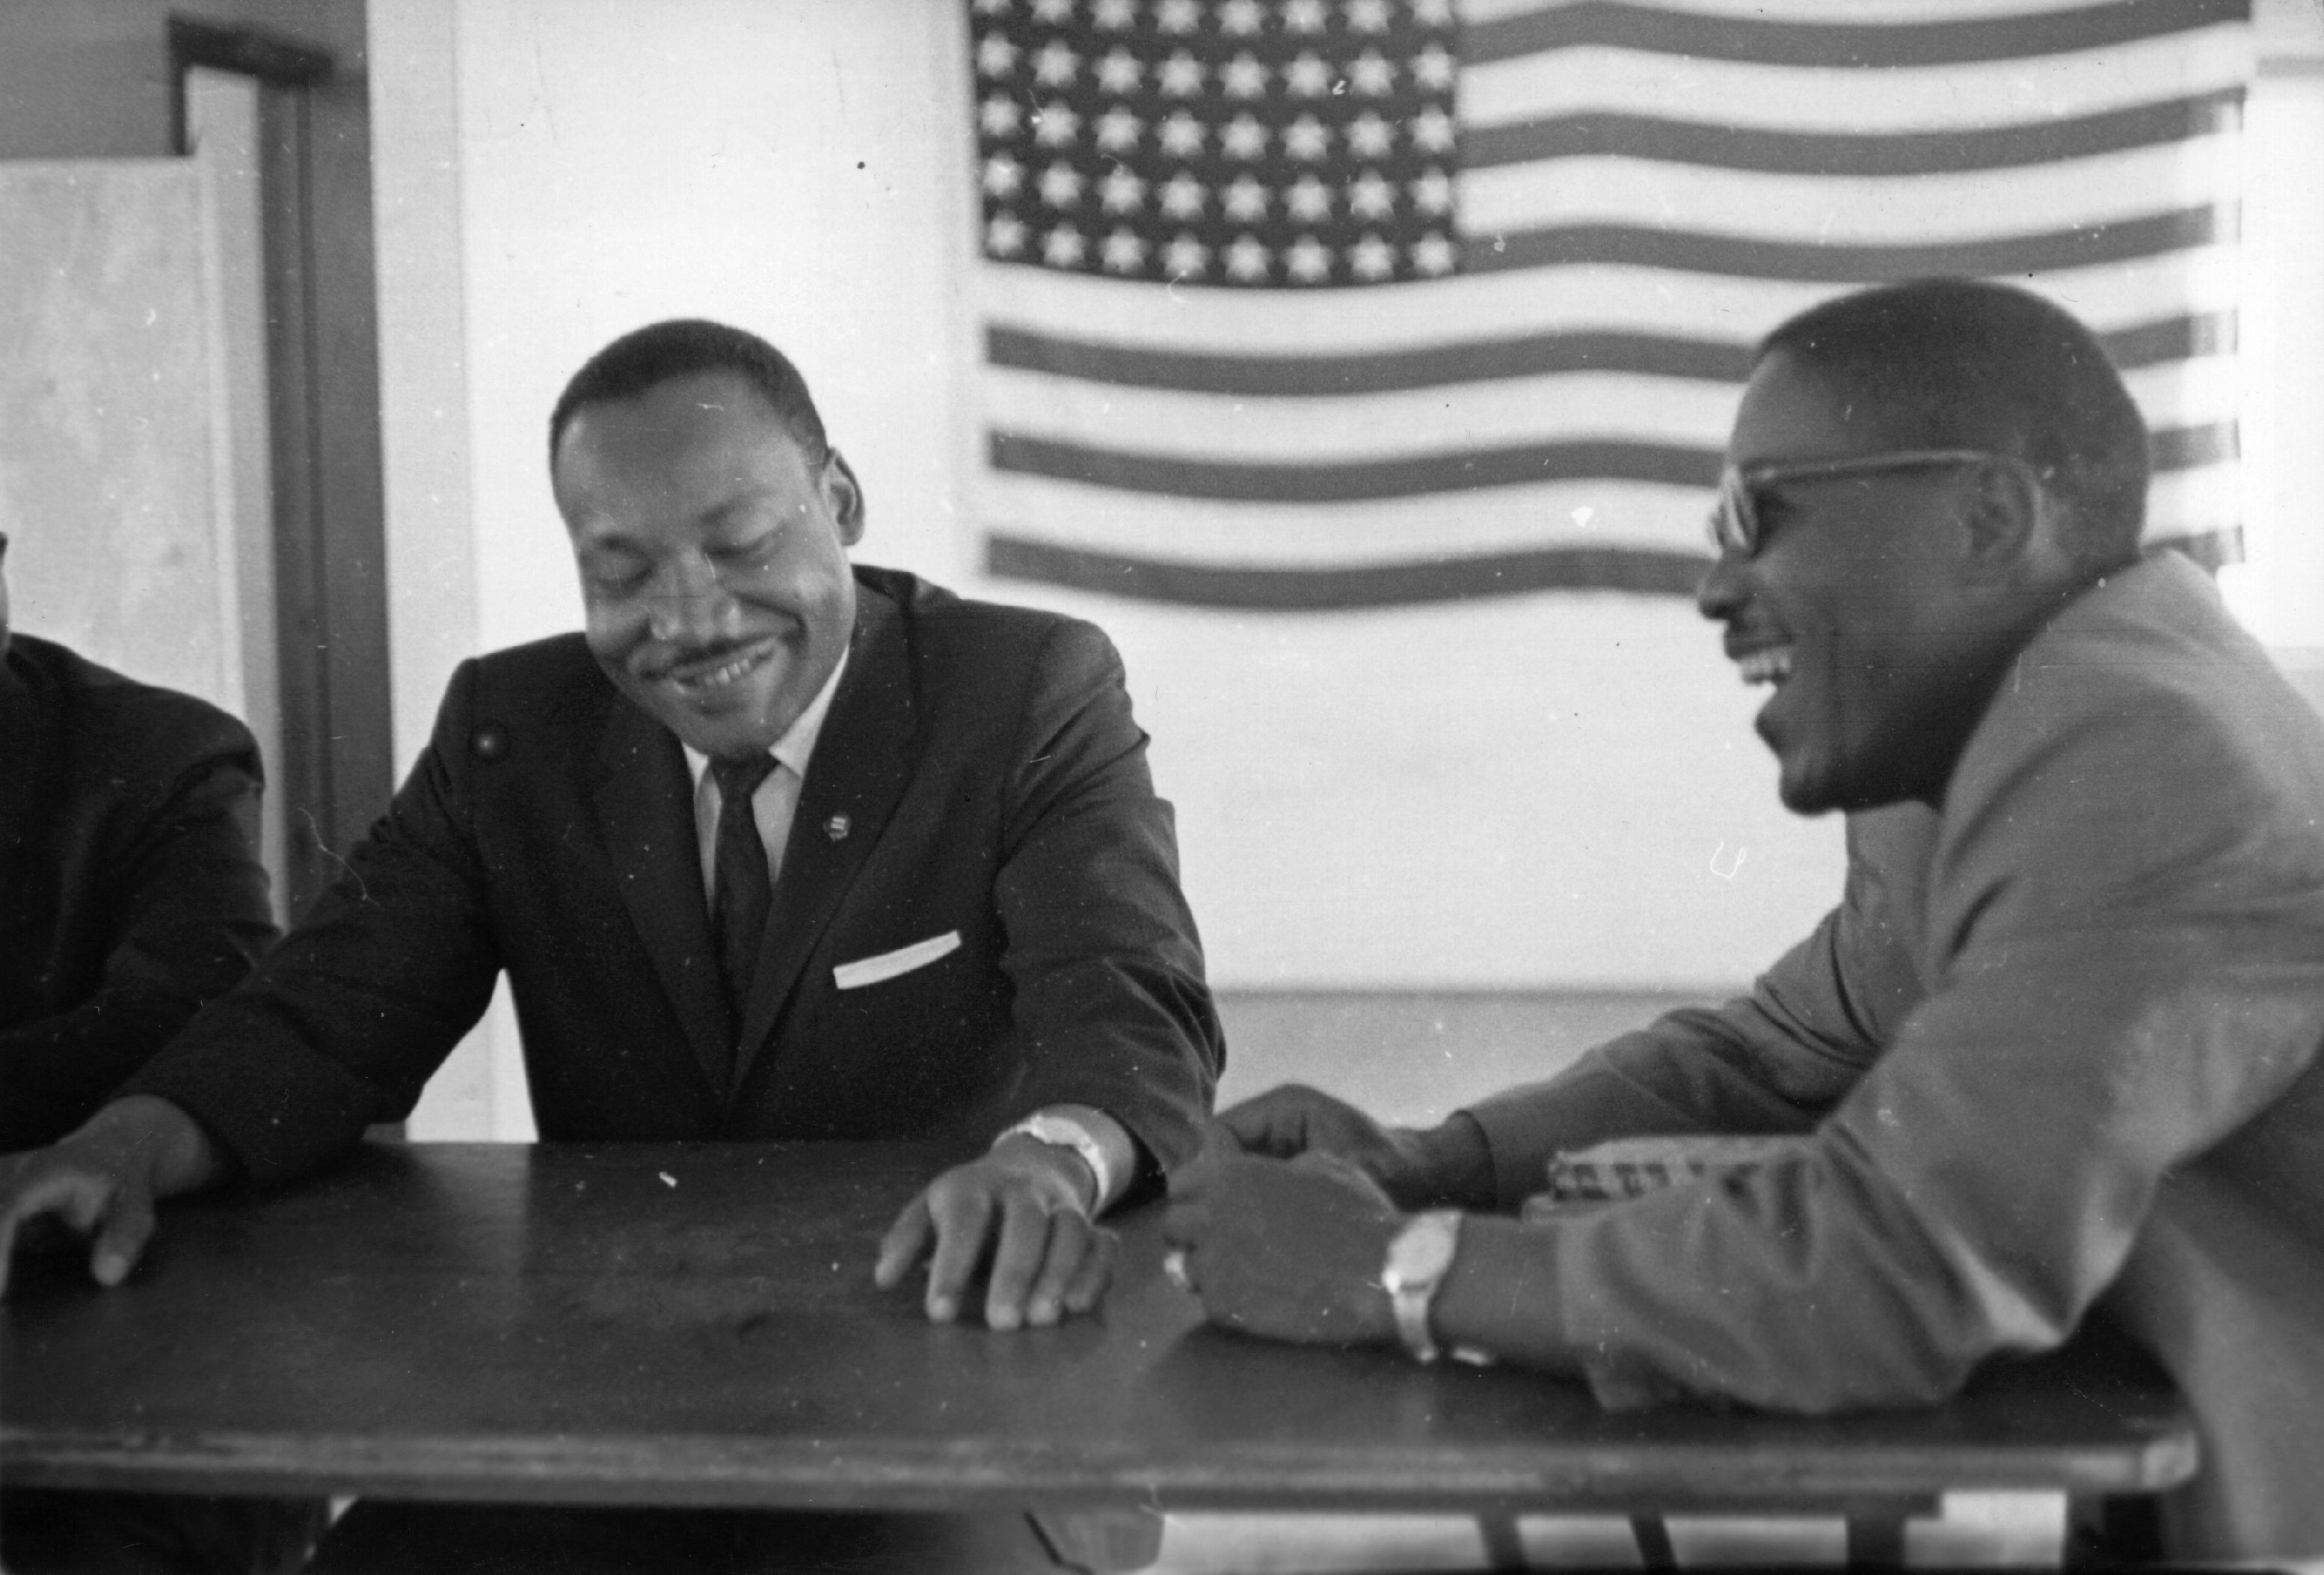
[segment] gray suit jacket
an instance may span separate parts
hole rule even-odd
[[[2098,1306],[2159,1356],[2194,1405],[2206,1451],[2200,1479],[2169,1503],[2166,1531],[2181,1555],[2324,1555],[2324,725],[2231,620],[2199,569],[2164,553],[2072,602],[2031,644],[1970,739],[1938,814],[1913,805],[1853,817],[1845,898],[1812,934],[1724,1010],[1683,1012],[1596,1049],[1563,1075],[1478,1105],[1506,1202],[1536,1190],[1549,1155],[1619,1136],[1726,1131],[1803,1135],[1750,1170],[1522,1226],[1549,1267],[1545,1341],[1613,1405],[1697,1392],[1808,1412],[1931,1401],[1952,1392],[1985,1358],[2053,1346]]]

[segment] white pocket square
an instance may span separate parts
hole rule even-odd
[[[836,965],[833,971],[835,988],[844,990],[876,984],[927,965],[959,948],[963,942],[956,929],[890,952]]]

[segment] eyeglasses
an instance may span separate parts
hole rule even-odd
[[[1793,463],[1772,462],[1725,468],[1720,477],[1718,499],[1707,523],[1714,552],[1737,552],[1748,557],[1757,550],[1765,531],[1757,503],[1759,492],[1795,482],[1837,479],[1923,467],[1997,463],[2013,468],[2038,487],[2041,478],[2030,465],[2014,456],[1988,451],[1963,449],[1904,450],[1848,458]]]

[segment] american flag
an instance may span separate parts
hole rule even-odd
[[[1706,563],[1701,526],[1753,342],[1815,299],[1868,283],[1944,273],[2002,278],[2048,293],[2101,332],[2151,423],[2156,470],[2149,532],[2214,562],[2236,556],[2235,207],[2242,86],[2250,73],[2249,0],[969,0],[982,333],[973,508],[991,574],[1146,598],[1240,607],[1356,607],[1564,587],[1685,594]]]

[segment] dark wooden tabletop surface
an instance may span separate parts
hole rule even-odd
[[[877,1238],[934,1164],[927,1151],[901,1146],[372,1146],[328,1175],[277,1193],[229,1194],[165,1207],[153,1251],[126,1286],[97,1290],[75,1257],[26,1260],[0,1316],[0,1471],[17,1483],[244,1492],[329,1491],[498,1500],[917,1506],[1129,1501],[1164,1507],[1834,1506],[1962,1488],[2147,1492],[2182,1479],[2195,1466],[2192,1428],[2160,1377],[2121,1348],[2097,1343],[1991,1370],[1960,1401],[1933,1411],[1816,1421],[1693,1408],[1608,1415],[1575,1386],[1517,1370],[1416,1366],[1397,1352],[1288,1349],[1199,1326],[1194,1303],[1160,1278],[1157,1209],[1128,1218],[1119,1277],[1101,1316],[1013,1334],[926,1322],[914,1288],[878,1291],[870,1274]]]

